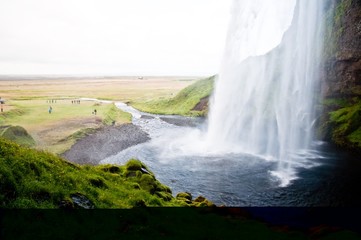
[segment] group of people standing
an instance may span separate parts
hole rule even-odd
[[[72,100],[71,103],[74,104],[80,104],[80,100]],[[48,110],[49,114],[51,114],[53,110],[52,106],[49,106]],[[47,100],[47,103],[56,103],[56,100]],[[95,108],[94,111],[92,113],[93,115],[97,115],[97,111]]]

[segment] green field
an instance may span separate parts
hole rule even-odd
[[[5,126],[7,125],[20,126],[26,129],[30,135],[34,138],[37,148],[47,150],[51,152],[59,154],[70,148],[70,146],[74,144],[78,137],[92,129],[98,128],[104,125],[111,125],[114,120],[116,124],[130,123],[131,119],[131,114],[120,111],[113,104],[90,101],[82,101],[78,104],[72,103],[73,99],[59,99],[52,103],[47,102],[50,100],[33,100],[12,100],[7,102],[7,105],[12,107],[12,109],[0,115],[0,125]],[[51,105],[52,109],[51,115],[48,110]],[[95,116],[94,112],[95,108],[97,112]]]
[[[200,109],[196,109],[197,104],[201,103],[201,100],[207,98],[212,94],[215,76],[200,80],[196,82],[182,90],[175,96],[171,98],[160,98],[148,101],[137,101],[129,102],[132,106],[142,111],[147,112],[159,114],[173,114],[191,116],[205,116],[208,111],[208,105],[205,107]]]

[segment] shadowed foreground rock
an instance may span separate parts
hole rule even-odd
[[[132,124],[125,124],[118,127],[110,126],[103,128],[92,134],[83,138],[73,145],[71,149],[65,152],[62,156],[72,162],[80,164],[87,164],[96,165],[102,160],[123,150],[134,145],[146,142],[150,139],[147,133],[143,131],[138,127]]]

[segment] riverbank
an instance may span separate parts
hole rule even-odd
[[[129,123],[118,126],[106,126],[101,128],[79,140],[67,151],[61,156],[63,157],[71,162],[79,164],[83,164],[96,165],[102,160],[107,157],[114,155],[123,150],[134,145],[140,144],[150,140],[148,134],[135,125]]]

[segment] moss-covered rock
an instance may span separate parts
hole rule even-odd
[[[29,147],[35,146],[36,142],[35,141],[29,133],[23,127],[19,126],[7,126],[0,129],[0,136],[7,139],[15,142],[21,145]]]
[[[188,204],[192,204],[192,195],[190,193],[186,192],[180,192],[182,193],[178,193],[176,196],[176,199],[182,201],[186,202]]]
[[[214,204],[203,196],[199,196],[195,199],[193,200],[191,194],[187,192],[181,192],[176,195],[176,200],[183,203],[185,206],[198,207],[215,207],[215,204]]]
[[[204,197],[202,196],[198,196],[193,202],[193,206],[200,207],[215,207],[215,204],[214,204],[210,201]]]
[[[338,146],[350,149],[361,149],[361,102],[360,98],[358,100],[354,99],[354,102],[338,108],[335,110],[329,112],[329,118],[326,123],[326,127],[327,135],[331,138],[333,142],[337,144]]]

